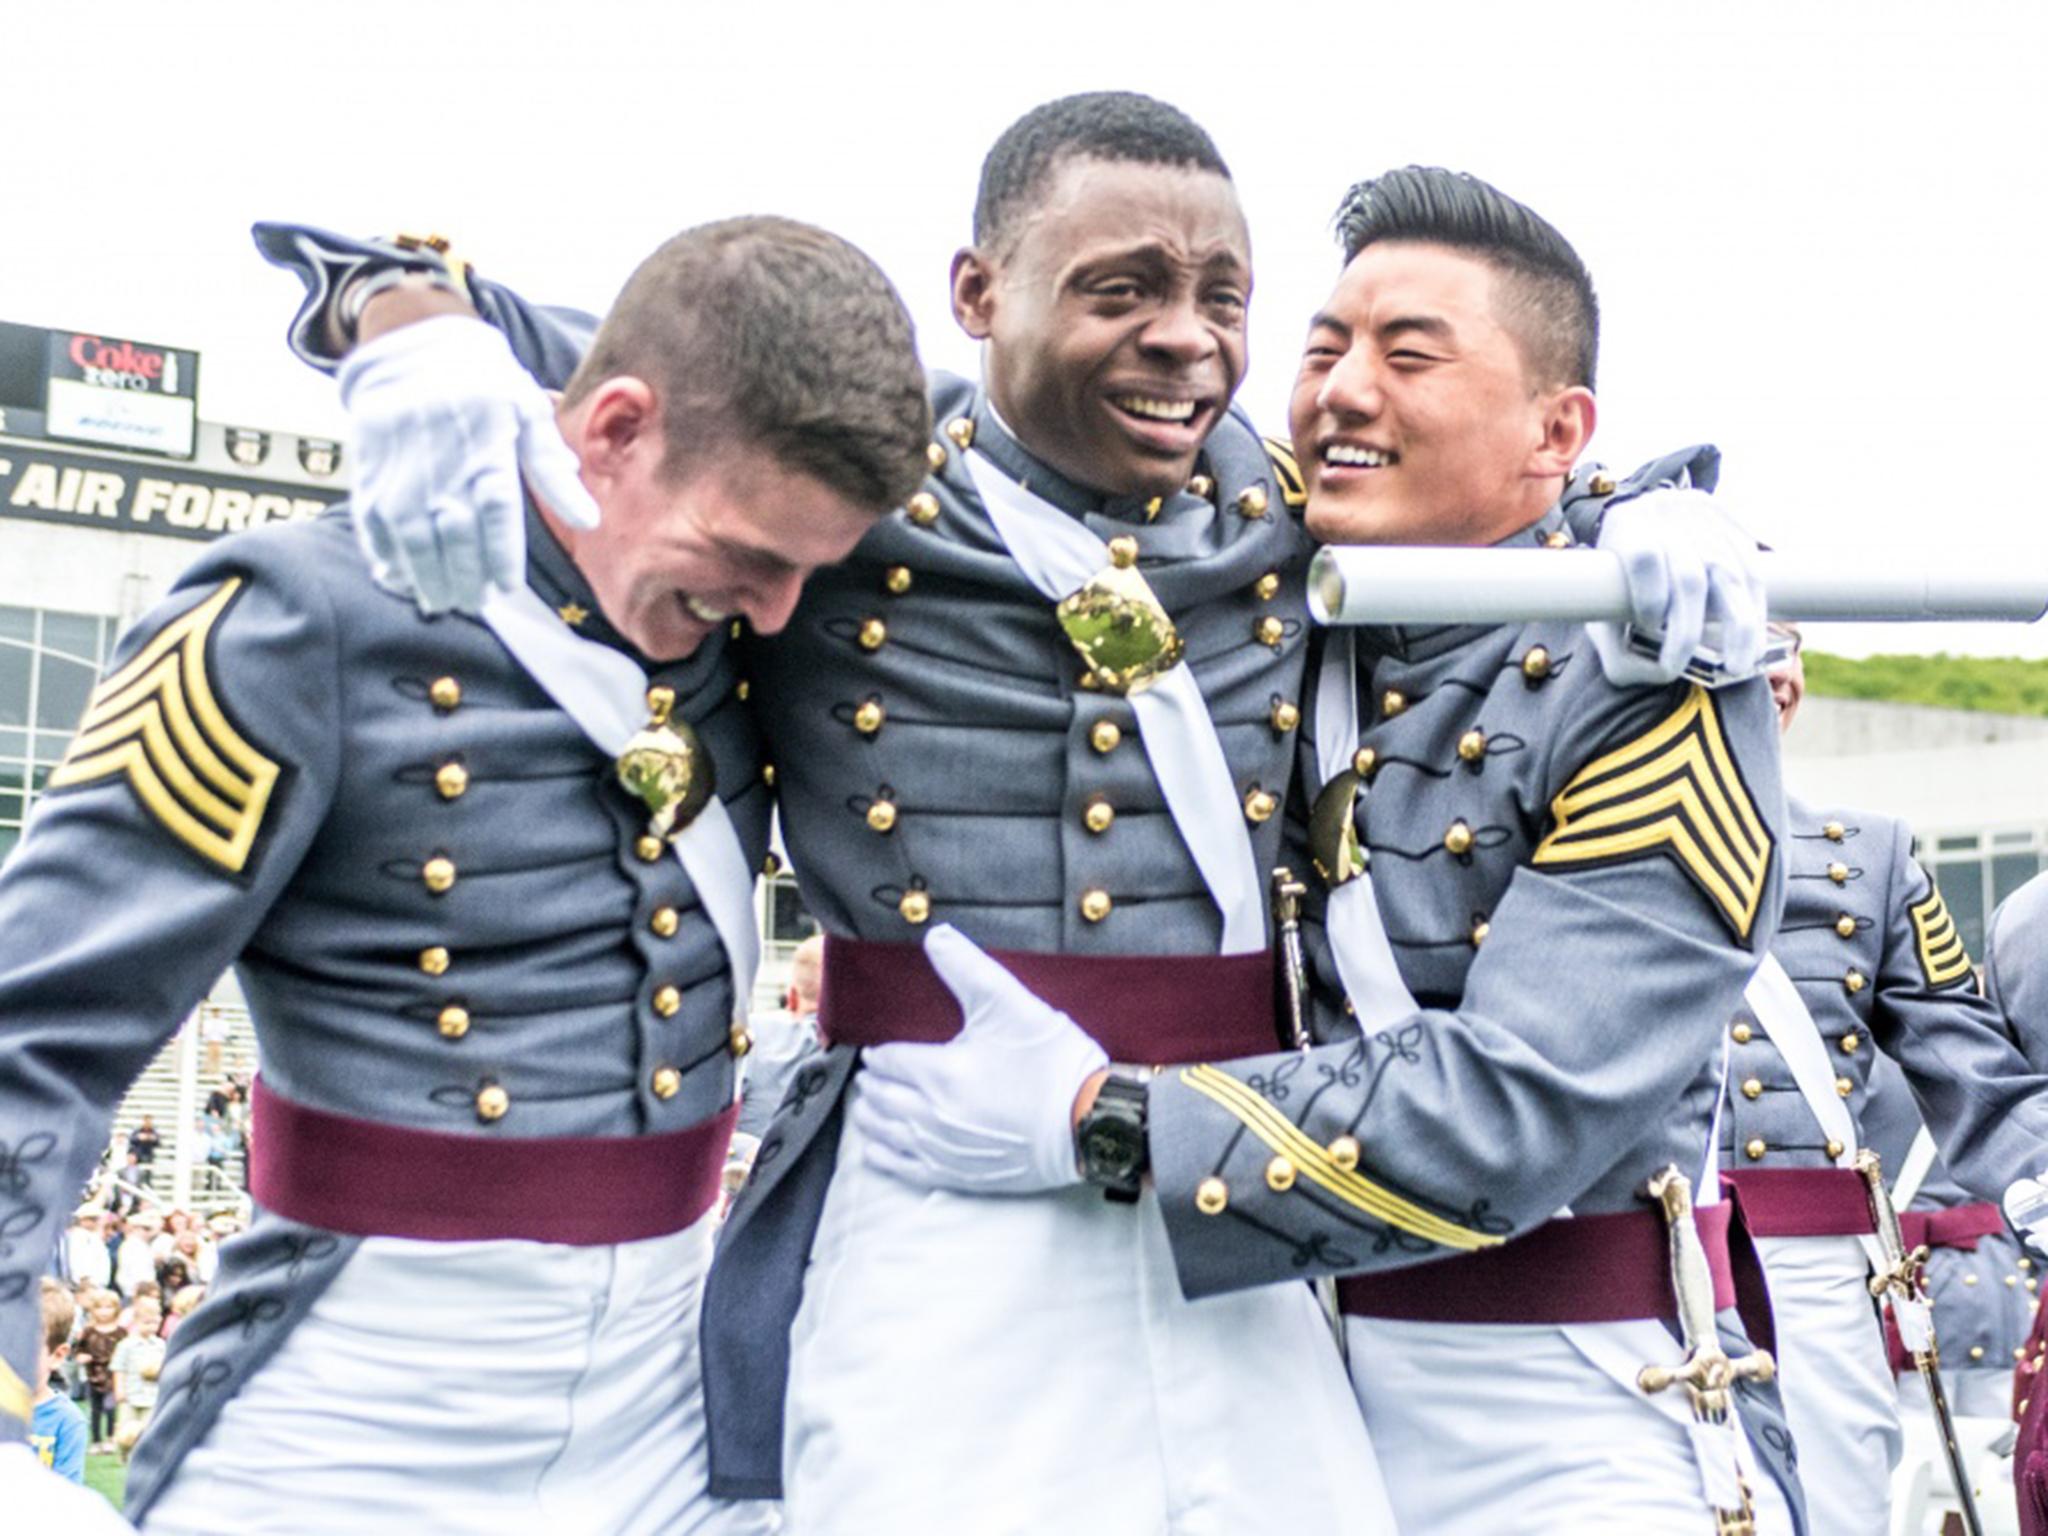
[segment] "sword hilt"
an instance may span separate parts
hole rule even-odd
[[[1647,1365],[1638,1373],[1637,1384],[1648,1395],[1679,1385],[1685,1387],[1695,1417],[1721,1419],[1729,1412],[1729,1391],[1738,1381],[1753,1380],[1764,1384],[1775,1378],[1775,1361],[1768,1351],[1758,1349],[1741,1358],[1730,1357],[1721,1345],[1716,1324],[1712,1272],[1694,1220],[1690,1181],[1674,1166],[1667,1166],[1648,1183],[1647,1194],[1658,1202],[1669,1230],[1673,1285],[1687,1354],[1680,1366]]]

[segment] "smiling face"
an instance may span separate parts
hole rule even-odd
[[[1582,387],[1542,387],[1531,380],[1523,346],[1502,317],[1502,277],[1485,261],[1446,246],[1392,241],[1369,245],[1347,266],[1333,294],[1313,322],[1291,402],[1290,426],[1308,491],[1307,527],[1324,542],[1358,544],[1479,545],[1494,543],[1543,515],[1593,431],[1593,394]]]
[[[651,660],[688,657],[719,624],[743,615],[758,633],[771,634],[784,627],[811,571],[844,558],[874,523],[877,510],[855,502],[809,474],[785,469],[769,456],[733,450],[679,477],[671,471],[651,390],[639,379],[607,380],[561,418],[564,434],[579,456],[584,480],[603,514],[597,529],[575,531],[549,519],[615,629]]]
[[[1056,167],[1034,205],[1018,214],[1001,251],[963,250],[953,262],[954,310],[967,334],[987,342],[986,371],[992,403],[1028,450],[1071,480],[1107,495],[1160,496],[1179,489],[1193,472],[1201,446],[1226,409],[1246,367],[1246,317],[1251,285],[1249,237],[1232,183],[1212,171],[1076,157]]]

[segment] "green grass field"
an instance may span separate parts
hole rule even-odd
[[[1878,655],[1854,660],[1811,650],[1805,655],[1808,690],[1815,695],[1878,700],[2016,715],[2048,715],[2048,660],[1967,657],[1946,655]]]
[[[86,1485],[105,1496],[117,1510],[122,1507],[125,1467],[117,1453],[104,1455],[88,1455],[85,1466],[84,1479]]]

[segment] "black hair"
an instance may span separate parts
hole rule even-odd
[[[1502,318],[1522,345],[1526,363],[1543,385],[1594,385],[1598,347],[1598,304],[1589,272],[1571,244],[1541,216],[1478,177],[1439,168],[1411,166],[1354,184],[1345,195],[1333,220],[1348,263],[1371,243],[1409,241],[1441,245],[1478,256],[1509,280]]]
[[[1138,93],[1115,91],[1074,94],[1036,107],[1010,126],[997,140],[983,162],[974,215],[973,235],[977,247],[1000,245],[1014,216],[1041,194],[1052,173],[1069,158],[1086,157],[1115,162],[1176,166],[1212,172],[1228,180],[1232,176],[1209,134],[1177,108]]]

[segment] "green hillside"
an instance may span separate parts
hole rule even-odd
[[[1814,695],[1888,701],[2011,715],[2048,716],[2048,660],[1930,655],[1879,655],[1857,660],[1809,650],[1805,656],[1808,691]]]

